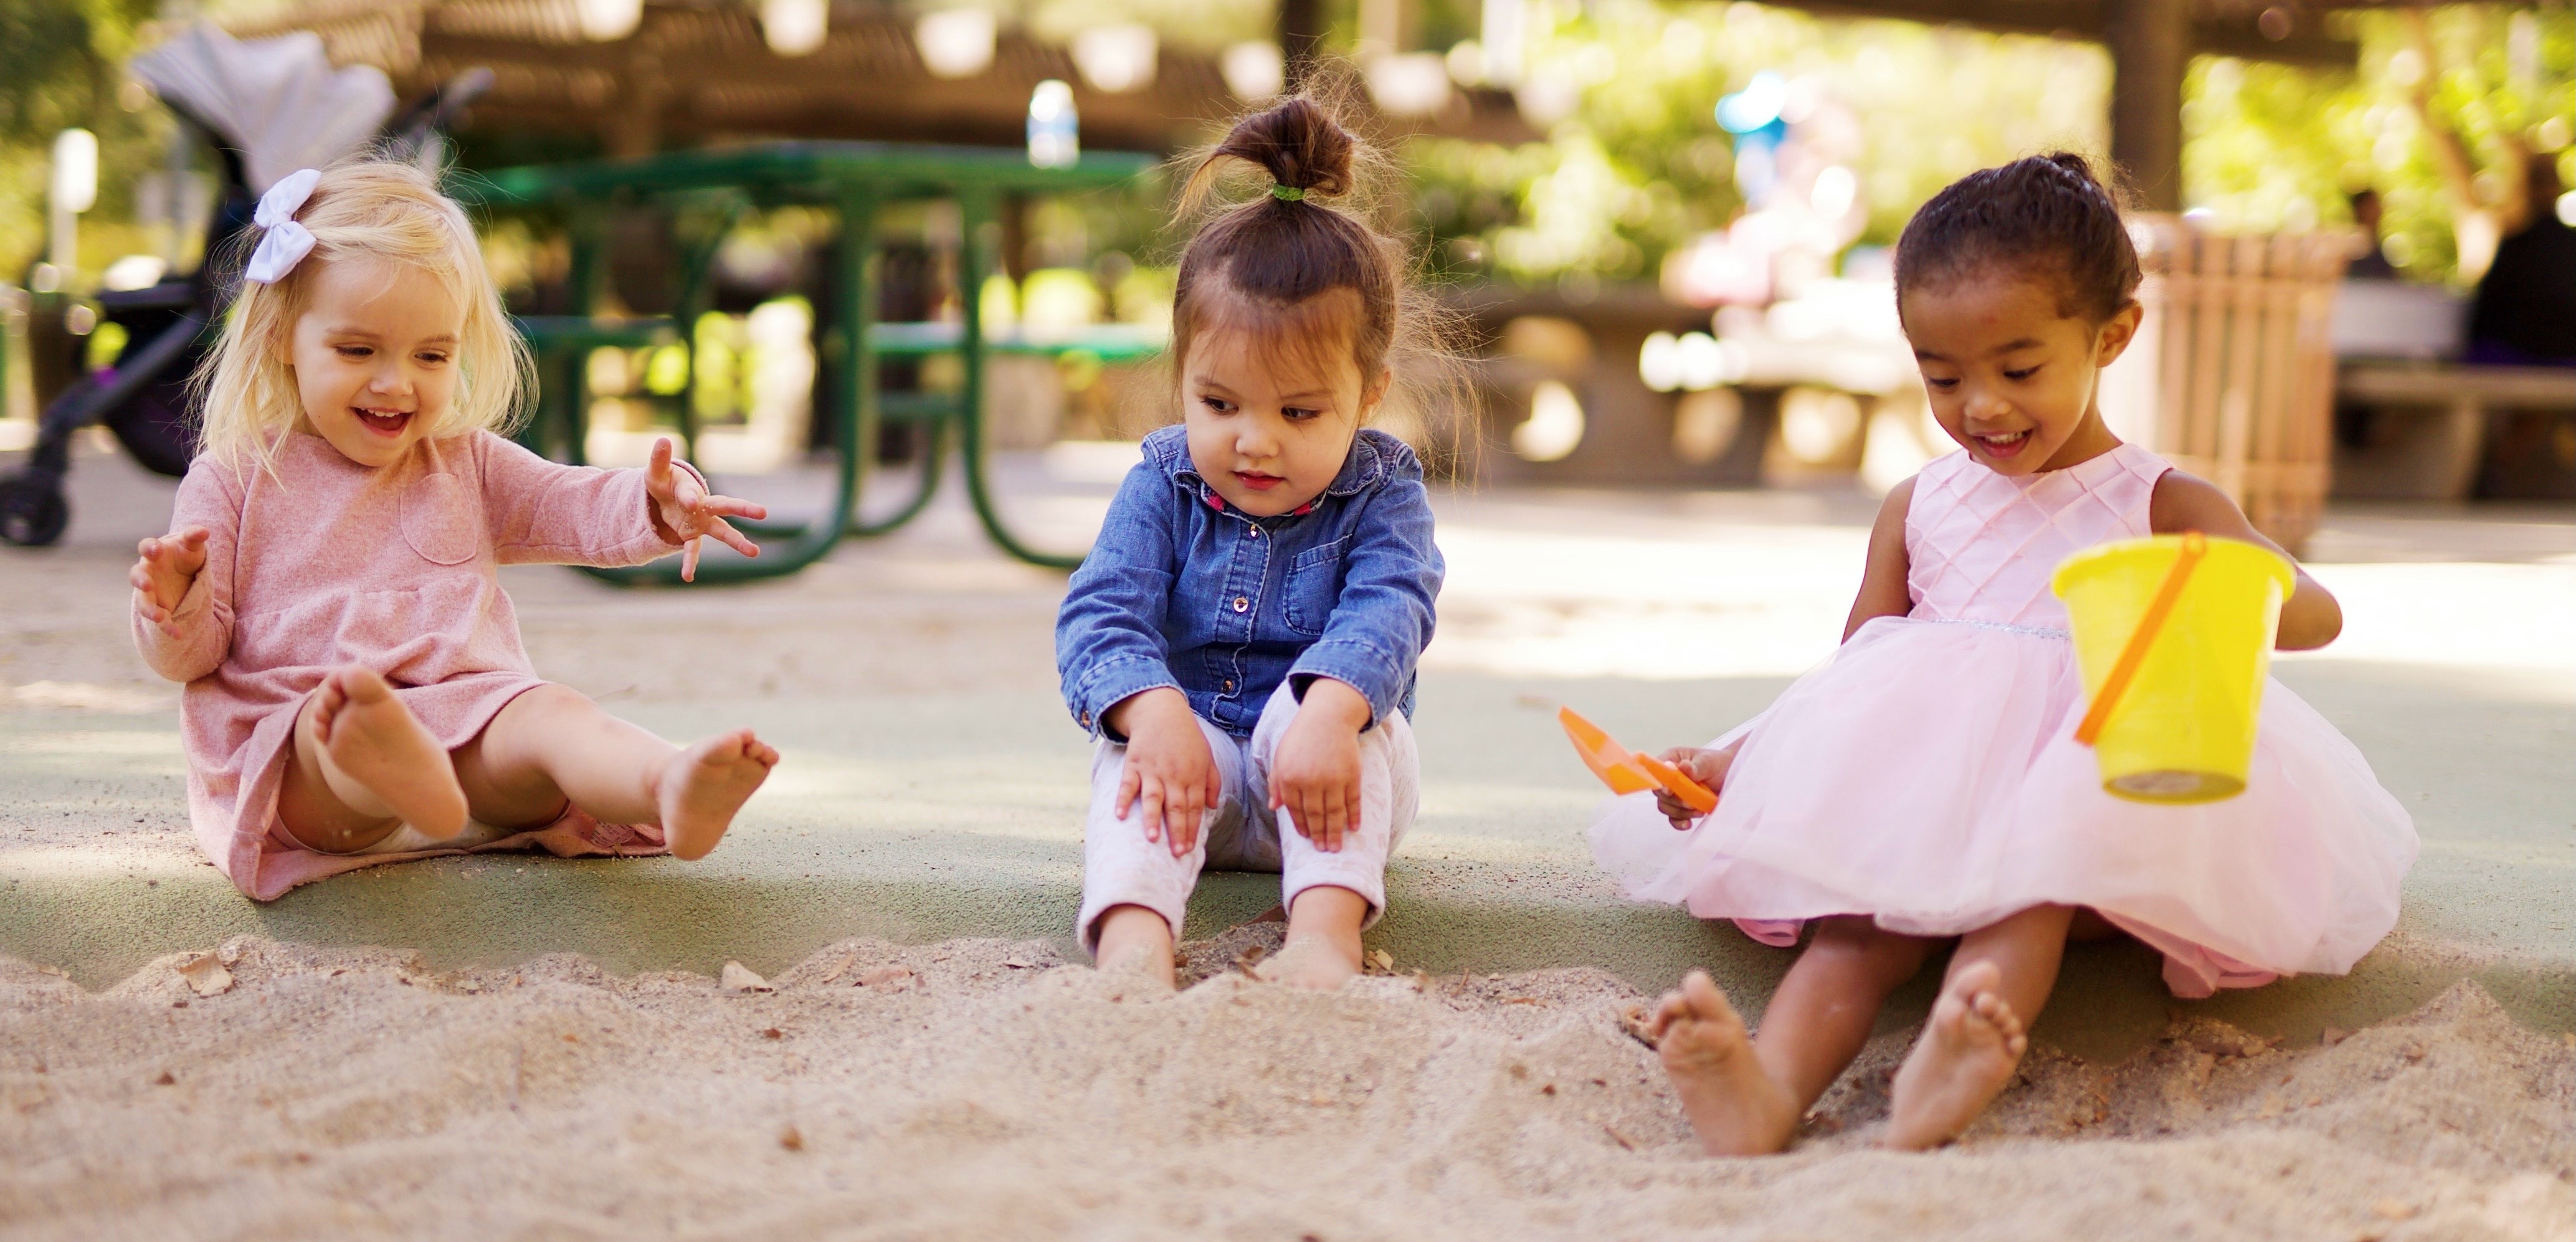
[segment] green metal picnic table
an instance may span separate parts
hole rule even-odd
[[[1005,197],[1104,189],[1132,182],[1154,167],[1153,156],[1122,152],[1086,152],[1072,167],[1036,168],[1018,150],[864,142],[785,142],[621,160],[512,168],[457,181],[455,192],[471,203],[559,210],[569,221],[575,313],[518,320],[539,360],[541,397],[528,438],[543,450],[578,463],[586,436],[584,367],[592,348],[689,342],[688,326],[712,303],[710,272],[721,239],[744,211],[795,204],[831,208],[839,218],[833,303],[819,325],[845,362],[819,404],[832,422],[836,449],[835,494],[828,511],[804,523],[743,523],[763,547],[759,559],[723,558],[701,563],[698,582],[738,581],[790,574],[823,557],[845,534],[876,535],[899,527],[925,509],[942,477],[946,439],[957,436],[972,505],[987,534],[1010,555],[1037,565],[1071,568],[1083,557],[1039,550],[1006,523],[995,504],[985,412],[984,358],[993,353],[1090,354],[1108,363],[1159,353],[1161,341],[1131,326],[1107,325],[1063,333],[987,332],[981,322],[979,290],[996,265],[989,237]],[[962,323],[877,323],[876,214],[888,203],[953,200],[964,223],[957,264]],[[682,279],[676,314],[619,321],[592,315],[605,267],[606,219],[616,208],[647,203],[694,209],[715,224],[681,251]],[[862,522],[859,498],[879,429],[891,422],[926,425],[919,486],[898,513]],[[960,356],[964,380],[957,393],[880,393],[880,361],[946,353]],[[678,583],[676,564],[667,561],[636,569],[590,571],[611,581]],[[681,433],[694,440],[694,414],[681,402]]]

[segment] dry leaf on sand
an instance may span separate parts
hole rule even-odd
[[[900,965],[887,965],[870,969],[862,973],[855,982],[860,986],[885,987],[891,990],[900,990],[910,985],[916,976],[910,968]]]
[[[1365,965],[1379,973],[1392,973],[1394,968],[1394,959],[1387,950],[1382,948],[1369,951],[1364,956]]]
[[[720,974],[719,983],[724,990],[737,993],[768,992],[775,990],[764,978],[734,961],[726,961]]]
[[[181,960],[173,967],[198,997],[211,997],[228,992],[234,985],[233,976],[219,956],[213,953],[197,953]]]

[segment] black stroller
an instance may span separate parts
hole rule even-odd
[[[218,269],[251,222],[259,191],[301,166],[319,166],[372,142],[392,158],[442,160],[445,126],[492,82],[489,70],[470,70],[395,113],[393,92],[381,72],[369,67],[332,68],[319,38],[307,31],[244,43],[201,25],[134,59],[131,69],[219,159],[223,189],[206,227],[205,260],[195,272],[139,289],[98,293],[101,318],[124,328],[127,340],[110,367],[92,371],[72,383],[45,406],[27,466],[0,481],[0,540],[23,546],[48,546],[60,538],[71,517],[63,489],[73,437],[84,426],[103,424],[141,465],[162,475],[183,476],[194,453],[196,418],[190,385],[233,294],[232,273]]]

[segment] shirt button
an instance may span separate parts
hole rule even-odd
[[[1256,526],[1252,526],[1249,531],[1250,538],[1259,538],[1263,532],[1263,528]]]
[[[1090,713],[1085,712],[1081,714],[1080,721],[1085,728],[1090,727],[1092,723],[1092,717]]]
[[[1239,614],[1248,611],[1250,601],[1245,596],[1238,596],[1232,602],[1232,609]]]

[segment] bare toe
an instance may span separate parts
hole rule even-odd
[[[1760,1065],[1744,1023],[1704,971],[1692,971],[1680,989],[1665,996],[1653,1018],[1657,1050],[1696,1134],[1709,1154],[1721,1156],[1767,1154],[1784,1149],[1796,1123],[1797,1103]]]
[[[1935,1147],[1956,1137],[2006,1085],[2028,1045],[2021,1018],[1995,990],[2001,983],[2000,971],[1990,963],[1979,961],[1948,981],[1920,1038],[1895,1077],[1891,1116],[1883,1144],[1904,1150]]]
[[[673,854],[687,861],[703,857],[720,841],[740,807],[761,785],[778,760],[777,751],[759,742],[749,729],[707,738],[674,755],[660,774],[657,795],[665,838]]]
[[[1290,938],[1278,952],[1256,965],[1252,970],[1256,977],[1269,981],[1321,991],[1333,991],[1361,973],[1361,963],[1327,936],[1310,934]]]
[[[371,798],[387,813],[433,839],[455,837],[467,820],[467,805],[446,749],[405,707],[382,678],[371,671],[352,667],[335,671],[325,681],[315,708],[315,726],[336,794],[355,809]]]

